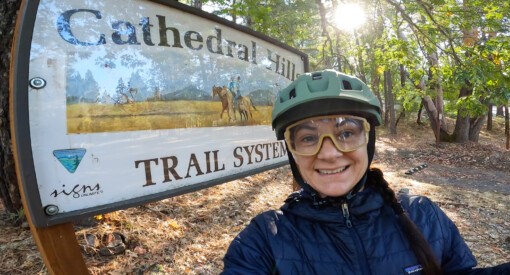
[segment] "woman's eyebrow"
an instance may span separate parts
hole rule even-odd
[[[302,129],[309,130],[316,130],[317,128],[318,127],[314,125],[309,123],[305,123],[307,124],[304,124],[296,126],[295,131],[302,130]]]
[[[340,121],[342,122],[338,122],[334,125],[336,126],[340,126],[344,125],[348,123],[351,123],[357,126],[361,125],[362,124],[358,121],[353,119],[346,119],[344,120]]]

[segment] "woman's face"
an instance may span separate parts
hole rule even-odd
[[[348,119],[341,120],[337,119],[313,119],[295,128],[291,136],[293,141],[297,140],[305,145],[299,145],[293,144],[293,149],[300,151],[306,151],[307,144],[312,144],[311,146],[321,146],[317,153],[313,155],[304,156],[295,152],[292,153],[298,168],[303,179],[323,197],[328,196],[336,197],[346,195],[356,185],[366,172],[368,165],[368,154],[366,145],[368,141],[367,129],[368,123],[365,128],[360,130],[355,120],[352,121]],[[336,147],[338,146],[344,150],[349,152],[342,152]],[[335,139],[337,146],[333,143],[333,139]],[[313,149],[308,152],[314,153]],[[311,140],[315,140],[313,145]],[[322,145],[319,143],[322,139]],[[355,139],[363,139],[358,141]]]

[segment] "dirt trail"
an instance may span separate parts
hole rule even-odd
[[[120,232],[129,240],[126,244],[124,253],[112,256],[103,256],[91,250],[84,254],[84,259],[91,274],[219,274],[222,268],[222,258],[230,242],[250,221],[256,214],[266,210],[279,208],[291,190],[291,174],[288,166],[276,169],[192,193],[161,201],[108,214],[100,219],[91,219],[91,225],[75,227],[79,244],[86,244],[85,236],[101,239],[115,232]],[[391,138],[383,134],[378,138],[376,156],[373,163],[382,168],[388,181],[395,190],[408,189],[409,193],[429,196],[454,221],[481,267],[510,262],[510,152],[485,140],[479,144],[442,144],[436,146],[425,127],[420,128],[413,125],[408,135],[402,134],[397,138]],[[44,266],[28,229],[10,226],[6,221],[8,217],[0,207],[0,274],[48,274]],[[425,162],[428,167],[411,175],[405,175],[406,170]],[[494,134],[495,140],[502,137]]]
[[[451,143],[434,143],[434,137],[428,126],[416,124],[405,120],[399,127],[399,136],[393,137],[385,132],[385,128],[378,139],[375,161],[385,166],[391,171],[401,174],[405,177],[435,185],[449,187],[456,187],[471,191],[486,192],[494,192],[510,196],[510,150],[504,149],[504,125],[502,120],[496,120],[493,132],[481,132],[479,143],[469,142],[463,144]],[[424,163],[428,164],[426,168],[411,175],[404,174],[407,170]]]
[[[467,164],[461,165],[445,165],[439,160],[423,160],[408,157],[409,152],[390,149],[386,148],[387,150],[379,150],[376,159],[390,171],[401,173],[402,176],[440,186],[451,186],[479,192],[494,192],[506,195],[510,195],[510,163],[507,170],[502,167],[492,167],[488,165],[484,167],[479,167]],[[406,171],[421,164],[426,164],[427,167],[410,175],[405,175]],[[506,154],[506,161],[510,162],[510,152]],[[502,160],[501,159],[495,161],[505,162],[504,155]]]

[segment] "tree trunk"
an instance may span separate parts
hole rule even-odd
[[[386,115],[385,119],[388,119],[388,115],[390,120],[386,120],[386,126],[389,127],[390,133],[391,134],[397,134],[396,127],[396,121],[394,103],[393,90],[392,75],[390,70],[388,70],[384,72],[385,93],[386,103]]]
[[[389,127],[389,103],[390,99],[388,95],[387,81],[386,78],[387,78],[387,74],[385,70],[384,75],[383,85],[384,99],[384,103],[382,106],[382,108],[384,111],[382,115],[383,115],[384,123],[387,128]]]
[[[434,51],[429,54],[428,58],[430,63],[429,74],[429,79],[432,83],[431,84],[431,89],[434,90],[436,94],[435,99],[435,107],[437,110],[437,116],[433,118],[439,121],[440,126],[445,124],[443,120],[444,120],[443,112],[444,108],[444,104],[442,84],[441,77],[437,72],[439,67],[439,64],[437,52]]]
[[[193,5],[193,7],[201,10],[203,5],[203,1],[201,0],[193,0],[191,4],[192,7]]]
[[[405,88],[405,82],[407,78],[407,72],[404,65],[400,64],[399,66],[400,74],[400,82],[401,88]],[[405,113],[406,111],[404,106],[402,105],[401,111],[395,123],[395,127],[397,127],[398,123],[402,117],[405,117]]]
[[[474,142],[478,142],[479,138],[479,135],[484,123],[485,123],[487,117],[485,116],[481,116],[474,119],[470,120],[469,139],[469,140]]]
[[[504,108],[506,107],[503,105],[501,105],[497,107],[496,116],[504,117],[505,115]]]
[[[424,108],[428,116],[430,126],[432,129],[436,139],[436,141],[445,141],[450,142],[452,138],[450,134],[448,133],[446,125],[443,120],[439,120],[439,115],[438,111],[436,107],[436,102],[434,102],[430,96],[424,96],[422,99],[419,113],[418,114],[417,123],[420,124],[421,122],[421,118],[422,108]],[[419,90],[425,90],[426,84],[425,78],[422,78],[418,86]],[[429,75],[431,72],[429,69]]]
[[[428,96],[422,97],[422,104],[429,118],[429,122],[435,136],[436,140],[446,142],[452,142],[452,137],[447,131],[446,126],[443,122],[445,120],[438,120],[438,114],[435,102]],[[439,128],[439,133],[438,131]]]
[[[402,110],[399,115],[397,119],[396,118],[395,127],[397,127],[398,123],[402,117],[405,117],[405,110]]]
[[[509,150],[510,150],[510,121],[509,108],[506,104],[505,107],[505,125],[506,143],[506,149]]]
[[[416,122],[419,126],[420,125],[422,124],[421,119],[423,108],[424,104],[423,106],[423,101],[420,105],[417,115],[417,119]]]
[[[469,116],[465,117],[461,117],[460,113],[459,115],[458,113],[454,132],[454,137],[455,142],[462,143],[463,143],[469,140],[469,136],[470,120]]]
[[[493,118],[492,110],[493,108],[493,104],[489,104],[488,107],[489,113],[488,111],[487,120],[487,131],[491,131],[493,127],[493,122],[492,124]]]
[[[457,111],[457,116],[454,133],[453,134],[455,142],[461,143],[465,142],[469,140],[478,140],[478,135],[481,128],[480,122],[479,118],[475,118],[471,119],[469,115],[463,116],[464,111],[461,107]],[[462,30],[464,35],[463,40],[464,46],[472,48],[476,43],[479,39],[478,30],[477,26],[471,26],[471,28]],[[466,80],[464,85],[460,88],[459,98],[467,97],[473,94],[473,88],[469,80]],[[469,10],[469,1],[465,0],[463,3],[463,7],[467,10]],[[466,56],[468,57],[471,55],[469,51],[466,51]]]
[[[467,114],[464,118],[462,115],[462,111],[464,110],[459,109],[458,112],[455,127],[454,133],[455,141],[460,143],[467,142],[469,139],[470,125],[470,118]],[[468,96],[472,94],[472,88],[471,88],[466,85],[467,86],[465,86],[461,88],[459,98]]]
[[[371,81],[371,85],[372,91],[376,96],[378,99],[381,106],[384,106],[379,88],[380,84],[380,77],[378,73],[377,74],[377,69],[374,67],[371,71],[371,76],[372,74]],[[381,108],[381,116],[384,117],[385,115],[384,108]]]
[[[232,10],[232,14],[231,12],[232,20],[235,23],[237,23],[237,11],[233,9]],[[236,0],[233,0],[231,6],[234,7],[236,3]]]
[[[367,83],[367,81],[364,70],[364,61],[362,53],[359,49],[360,44],[358,35],[356,31],[354,29],[354,34],[356,46],[358,47],[357,53],[358,65],[358,74],[360,79],[365,83]]]
[[[17,12],[21,4],[21,0],[12,0],[10,1],[0,1],[0,14],[3,14],[0,18],[0,33],[2,33],[0,40],[0,47],[2,50],[0,53],[0,83],[3,83],[0,86],[0,194],[2,203],[6,210],[11,213],[15,213],[21,209],[22,205],[15,170],[14,161],[11,149],[11,140],[9,120],[9,93],[10,57],[10,51],[13,40],[13,33],[15,26]]]

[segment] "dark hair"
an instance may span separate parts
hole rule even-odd
[[[421,264],[423,269],[422,272],[426,275],[434,275],[442,273],[440,265],[437,262],[431,247],[419,229],[406,213],[397,199],[394,191],[389,186],[388,182],[384,179],[382,170],[376,168],[370,168],[366,184],[381,194],[385,202],[390,205],[395,213],[398,217],[404,232],[409,240],[410,245],[418,260]]]

